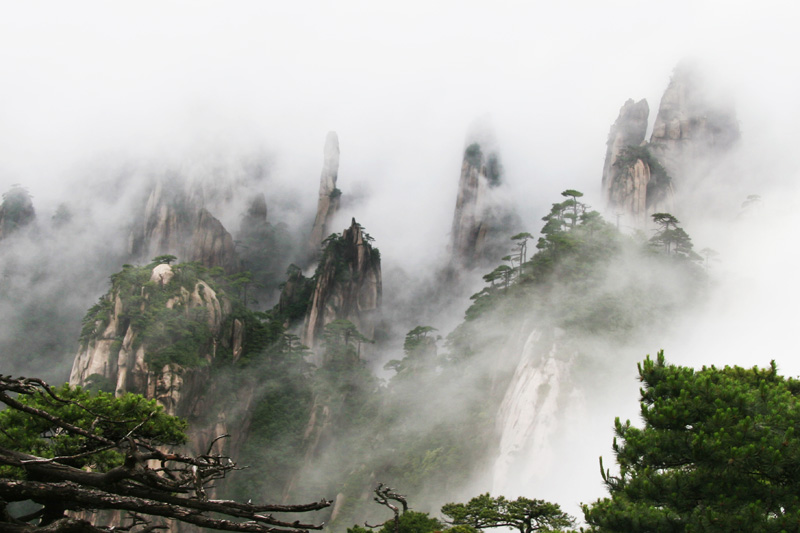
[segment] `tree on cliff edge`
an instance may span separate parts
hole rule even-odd
[[[55,390],[41,380],[0,376],[0,401],[7,406],[0,414],[0,531],[26,533],[97,533],[111,530],[66,513],[108,510],[125,511],[130,514],[114,530],[142,533],[165,528],[158,519],[176,520],[209,529],[266,533],[304,533],[322,526],[275,518],[274,512],[304,512],[322,509],[330,505],[328,500],[302,505],[265,505],[210,499],[206,490],[211,482],[223,478],[238,467],[229,457],[213,451],[218,438],[210,444],[207,452],[195,457],[164,451],[167,447],[185,442],[185,421],[166,414],[156,402],[131,393],[118,398],[103,392],[92,394],[80,388],[67,385]],[[22,516],[11,508],[13,502],[34,502],[35,507]]]

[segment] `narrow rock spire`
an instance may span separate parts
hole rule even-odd
[[[339,164],[339,143],[337,134],[332,131],[327,134],[324,150],[323,166],[320,178],[320,184],[317,211],[308,242],[309,257],[315,258],[319,253],[319,248],[322,242],[328,235],[329,225],[338,209],[341,192],[336,187]]]
[[[470,133],[470,141],[464,152],[455,209],[452,223],[450,247],[452,265],[458,267],[473,268],[494,262],[504,255],[508,246],[508,237],[518,225],[517,217],[503,190],[503,171],[492,134],[482,131]]]

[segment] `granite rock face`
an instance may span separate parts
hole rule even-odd
[[[190,265],[171,265],[164,263],[146,267],[127,266],[112,277],[112,288],[87,314],[81,336],[80,348],[73,362],[69,383],[109,391],[119,396],[129,392],[157,400],[166,412],[189,420],[188,441],[182,451],[195,455],[206,453],[212,441],[214,452],[237,456],[247,435],[257,391],[252,380],[244,378],[233,384],[225,377],[236,362],[243,352],[246,336],[245,320],[235,317],[232,302],[208,282],[200,278]],[[105,513],[97,516],[98,524],[119,526],[121,518],[118,513]],[[172,523],[169,532],[195,533],[200,530],[192,525]],[[214,440],[221,435],[232,435],[229,439]]]
[[[649,168],[637,159],[633,164],[623,166],[617,163],[622,150],[629,146],[640,146],[645,142],[649,113],[649,106],[646,100],[635,101],[630,98],[622,107],[618,116],[609,133],[603,171],[602,185],[603,195],[610,207],[620,209],[635,216],[645,211],[647,182],[649,181]],[[639,169],[633,170],[632,166],[636,165],[637,161],[641,163]],[[627,172],[628,176],[622,177],[623,173]]]
[[[493,263],[505,254],[509,237],[513,231],[516,220],[515,214],[503,197],[502,190],[502,177],[503,171],[496,151],[482,147],[481,143],[475,142],[466,147],[463,159],[455,208],[451,230],[451,261],[455,266],[469,269]]]
[[[329,131],[323,151],[324,156],[320,182],[317,211],[308,242],[308,249],[309,257],[314,258],[318,257],[320,245],[328,235],[330,223],[338,210],[340,201],[341,192],[336,187],[339,165],[339,143],[337,134]]]
[[[129,254],[138,260],[147,261],[156,256],[169,254],[177,256],[180,261],[197,261],[209,268],[221,267],[228,273],[238,272],[241,267],[235,250],[233,238],[218,220],[195,199],[179,186],[162,179],[157,181],[147,201],[142,222],[132,231],[129,241]]]
[[[625,218],[625,223],[637,228],[646,228],[652,213],[679,211],[689,195],[681,192],[696,189],[703,179],[722,160],[735,144],[740,135],[735,113],[723,98],[715,98],[710,93],[700,71],[692,64],[682,63],[676,68],[661,101],[649,142],[645,141],[649,110],[648,102],[628,100],[623,106],[609,134],[602,178],[602,192],[608,209]]]
[[[217,350],[224,346],[234,355],[240,352],[244,341],[241,327],[236,327],[236,320],[230,322],[231,305],[227,299],[218,295],[206,282],[198,280],[191,291],[180,285],[170,264],[160,264],[153,268],[149,278],[157,287],[116,284],[87,317],[81,348],[75,358],[70,376],[70,383],[84,385],[91,382],[109,383],[116,394],[134,392],[159,401],[171,415],[190,416],[196,412],[195,404],[203,395],[209,381],[208,368],[217,355]],[[164,362],[165,358],[150,358],[153,354],[184,342],[191,336],[200,339],[191,344],[194,363],[178,362]],[[170,323],[174,330],[184,330],[163,335],[157,330]],[[157,301],[154,291],[169,291],[169,297]],[[144,319],[149,315],[158,317],[149,324]],[[198,335],[198,326],[203,329]]]
[[[316,273],[316,284],[304,323],[302,339],[303,344],[311,348],[318,346],[325,326],[335,320],[348,320],[354,324],[360,333],[370,339],[374,337],[382,295],[382,284],[380,254],[370,243],[371,239],[357,222],[353,219],[350,227],[343,232],[341,236],[328,241]]]
[[[734,109],[720,94],[710,94],[701,70],[693,64],[684,63],[676,67],[671,80],[661,100],[650,141],[652,151],[676,182],[676,187],[680,188],[689,185],[691,179],[697,179],[699,174],[706,171],[708,166],[714,164],[714,160],[731,149],[740,138],[740,130]]]

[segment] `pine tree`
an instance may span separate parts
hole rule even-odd
[[[800,381],[779,376],[774,362],[767,369],[734,367],[694,369],[666,364],[662,351],[654,362],[648,357],[638,368],[644,386],[641,390],[641,413],[645,425],[640,429],[616,419],[614,449],[620,472],[615,476],[600,468],[611,497],[584,507],[585,519],[595,532],[772,531],[797,531],[800,526],[800,442],[795,429],[800,423]]]

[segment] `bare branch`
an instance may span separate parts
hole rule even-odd
[[[203,527],[226,531],[264,533],[308,533],[307,529],[274,527],[263,517],[253,516],[250,522],[234,522],[229,520],[212,518],[196,511],[168,503],[137,497],[110,493],[92,488],[87,488],[71,482],[43,483],[44,482],[0,479],[0,497],[16,501],[27,499],[42,500],[58,499],[66,510],[82,510],[86,508],[101,509],[120,509],[173,519]]]
[[[400,511],[398,507],[390,502],[390,499],[401,503],[404,515],[408,509],[406,497],[396,492],[391,487],[385,486],[380,482],[374,490],[375,495],[373,499],[378,503],[391,509],[394,515],[393,520],[395,533],[399,533],[399,523]],[[379,525],[370,525],[365,522],[366,527],[374,529],[388,524],[389,520]]]
[[[211,453],[214,445],[217,441],[222,439],[224,438],[228,438],[231,436],[228,434],[222,434],[213,439],[209,445],[205,456],[209,456],[213,455]]]

